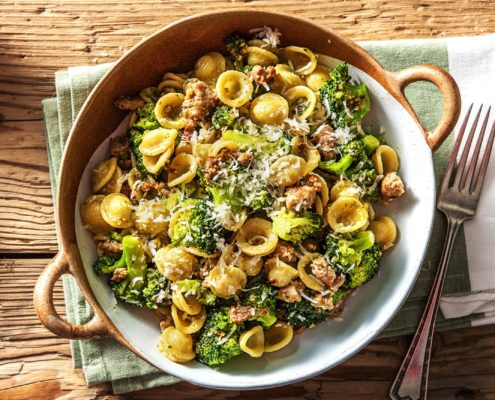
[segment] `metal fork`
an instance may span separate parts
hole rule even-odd
[[[495,122],[494,122],[486,144],[481,162],[477,169],[480,152],[483,144],[491,107],[487,111],[475,146],[470,161],[468,162],[469,155],[475,133],[483,106],[480,107],[467,137],[458,165],[456,161],[473,106],[471,104],[460,130],[447,166],[440,189],[437,208],[445,214],[448,223],[446,237],[440,262],[425,310],[411,344],[390,391],[390,397],[394,400],[426,400],[429,368],[433,335],[440,297],[449,260],[458,229],[465,220],[473,218],[475,214],[488,165],[495,134]]]

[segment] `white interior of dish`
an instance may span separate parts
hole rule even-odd
[[[315,329],[307,329],[300,335],[296,336],[290,345],[278,352],[263,355],[259,360],[243,356],[229,362],[216,371],[197,362],[178,364],[171,362],[158,352],[156,343],[160,332],[157,320],[152,312],[116,303],[105,279],[97,276],[91,267],[96,257],[96,250],[90,234],[82,227],[79,211],[80,205],[90,194],[90,175],[93,167],[108,157],[109,139],[102,143],[87,165],[78,189],[76,209],[76,236],[82,259],[90,285],[100,305],[121,333],[146,360],[166,372],[193,383],[209,387],[232,389],[262,388],[280,385],[307,378],[339,364],[362,348],[384,328],[395,314],[407,296],[415,281],[428,244],[434,212],[435,188],[431,152],[415,122],[402,106],[375,80],[360,70],[350,66],[350,75],[368,86],[371,97],[371,113],[365,118],[364,127],[376,133],[382,128],[388,143],[397,150],[401,163],[400,173],[408,192],[399,200],[386,207],[377,207],[377,215],[386,214],[394,218],[400,233],[400,239],[395,247],[383,257],[380,271],[377,277],[356,291],[348,301],[340,319],[323,323]],[[124,133],[128,124],[125,120],[112,135]],[[324,60],[329,64],[335,64],[329,57],[321,57],[320,62]]]

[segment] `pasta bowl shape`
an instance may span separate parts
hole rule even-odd
[[[435,208],[435,185],[432,154],[449,134],[456,122],[460,111],[460,98],[456,84],[446,72],[434,66],[422,65],[395,72],[384,70],[378,62],[357,45],[335,33],[303,19],[277,13],[249,10],[237,10],[195,16],[173,23],[142,42],[120,59],[106,74],[92,92],[82,109],[74,125],[65,150],[60,173],[57,203],[57,221],[61,250],[40,276],[34,294],[36,312],[44,325],[57,335],[73,339],[86,339],[109,336],[114,338],[137,355],[165,372],[198,385],[224,389],[258,389],[287,384],[314,376],[341,363],[361,349],[382,331],[401,307],[417,278],[430,236]],[[363,125],[383,128],[387,142],[399,154],[402,176],[407,186],[407,193],[400,202],[389,204],[386,213],[394,218],[401,236],[393,251],[384,256],[379,276],[357,290],[347,302],[341,318],[306,330],[280,351],[264,353],[260,358],[239,357],[215,370],[195,361],[180,364],[170,361],[159,352],[157,345],[159,331],[154,314],[116,303],[113,293],[94,272],[92,266],[97,253],[92,239],[81,223],[80,206],[91,193],[91,170],[104,160],[110,138],[125,132],[128,123],[126,113],[113,108],[113,100],[124,93],[135,93],[160,81],[164,71],[191,71],[196,59],[207,52],[221,52],[224,37],[235,31],[247,33],[250,29],[266,25],[278,29],[289,55],[298,50],[292,46],[308,47],[320,54],[319,62],[331,66],[337,59],[348,62],[351,76],[368,86],[373,106]],[[72,324],[60,318],[53,306],[53,288],[56,280],[66,273],[73,275],[86,299],[94,310],[94,317],[84,325]],[[444,98],[444,111],[438,126],[431,131],[425,130],[402,92],[407,85],[418,80],[428,80],[438,87]],[[185,154],[177,162],[176,171],[170,180],[187,179],[182,172],[192,161]],[[149,161],[154,165],[160,162],[159,147],[149,151]],[[247,54],[262,63],[268,56],[257,50]],[[182,100],[176,96],[165,99],[172,108]],[[166,122],[176,127],[183,124],[179,119],[171,119]],[[255,339],[260,332],[252,330],[248,334]],[[303,71],[306,64],[302,63],[294,67]],[[258,347],[249,350],[258,355]]]

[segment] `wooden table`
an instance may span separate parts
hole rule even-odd
[[[483,34],[495,31],[495,6],[492,0],[391,0],[305,1],[295,0],[273,1],[212,1],[184,0],[178,1],[136,0],[46,1],[33,0],[13,1],[3,0],[0,4],[0,365],[0,399],[122,399],[175,399],[278,398],[385,399],[409,341],[407,337],[375,341],[346,363],[316,378],[285,387],[261,392],[224,392],[200,388],[186,383],[119,396],[113,396],[109,383],[87,387],[81,371],[72,369],[68,340],[57,338],[40,325],[32,306],[32,289],[39,273],[57,249],[40,100],[54,95],[54,71],[71,66],[114,61],[145,36],[181,17],[215,9],[246,7],[277,10],[306,17],[338,31],[354,40],[362,40]],[[495,326],[445,332],[436,336],[430,376],[430,399],[495,399]],[[63,295],[59,283],[55,298],[59,310],[63,313]]]

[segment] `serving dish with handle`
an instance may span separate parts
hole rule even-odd
[[[120,59],[106,74],[91,93],[75,122],[65,149],[59,179],[56,217],[61,250],[41,274],[35,289],[34,298],[36,312],[44,325],[57,335],[73,339],[85,339],[108,336],[113,337],[136,354],[165,372],[199,385],[228,389],[250,389],[271,387],[309,378],[343,362],[367,344],[387,325],[405,300],[418,275],[430,236],[435,208],[435,185],[432,154],[453,129],[460,112],[460,98],[456,84],[448,73],[434,66],[421,65],[394,72],[383,69],[376,60],[357,45],[334,32],[303,19],[276,13],[251,10],[237,10],[198,15],[173,23],[142,42]],[[156,346],[159,328],[151,313],[116,304],[109,287],[93,273],[91,266],[96,254],[92,241],[81,225],[78,209],[83,199],[89,195],[89,172],[96,162],[103,160],[103,144],[124,119],[125,114],[113,107],[113,100],[123,94],[136,94],[143,88],[156,84],[166,71],[190,71],[197,57],[209,51],[222,49],[224,37],[234,31],[245,32],[264,25],[277,29],[283,34],[281,43],[308,47],[317,52],[350,63],[350,74],[367,85],[371,94],[372,111],[365,121],[365,125],[384,128],[388,142],[397,149],[401,160],[401,174],[407,186],[407,194],[402,201],[387,207],[387,212],[396,220],[401,236],[399,243],[383,260],[379,276],[359,290],[347,303],[341,319],[304,332],[285,349],[257,360],[242,357],[215,371],[197,362],[174,364],[159,353]],[[63,320],[53,307],[53,285],[66,272],[74,276],[83,294],[94,311],[93,319],[84,325],[76,325]],[[405,86],[420,80],[431,81],[443,95],[443,114],[437,127],[430,131],[423,128],[404,94]]]

